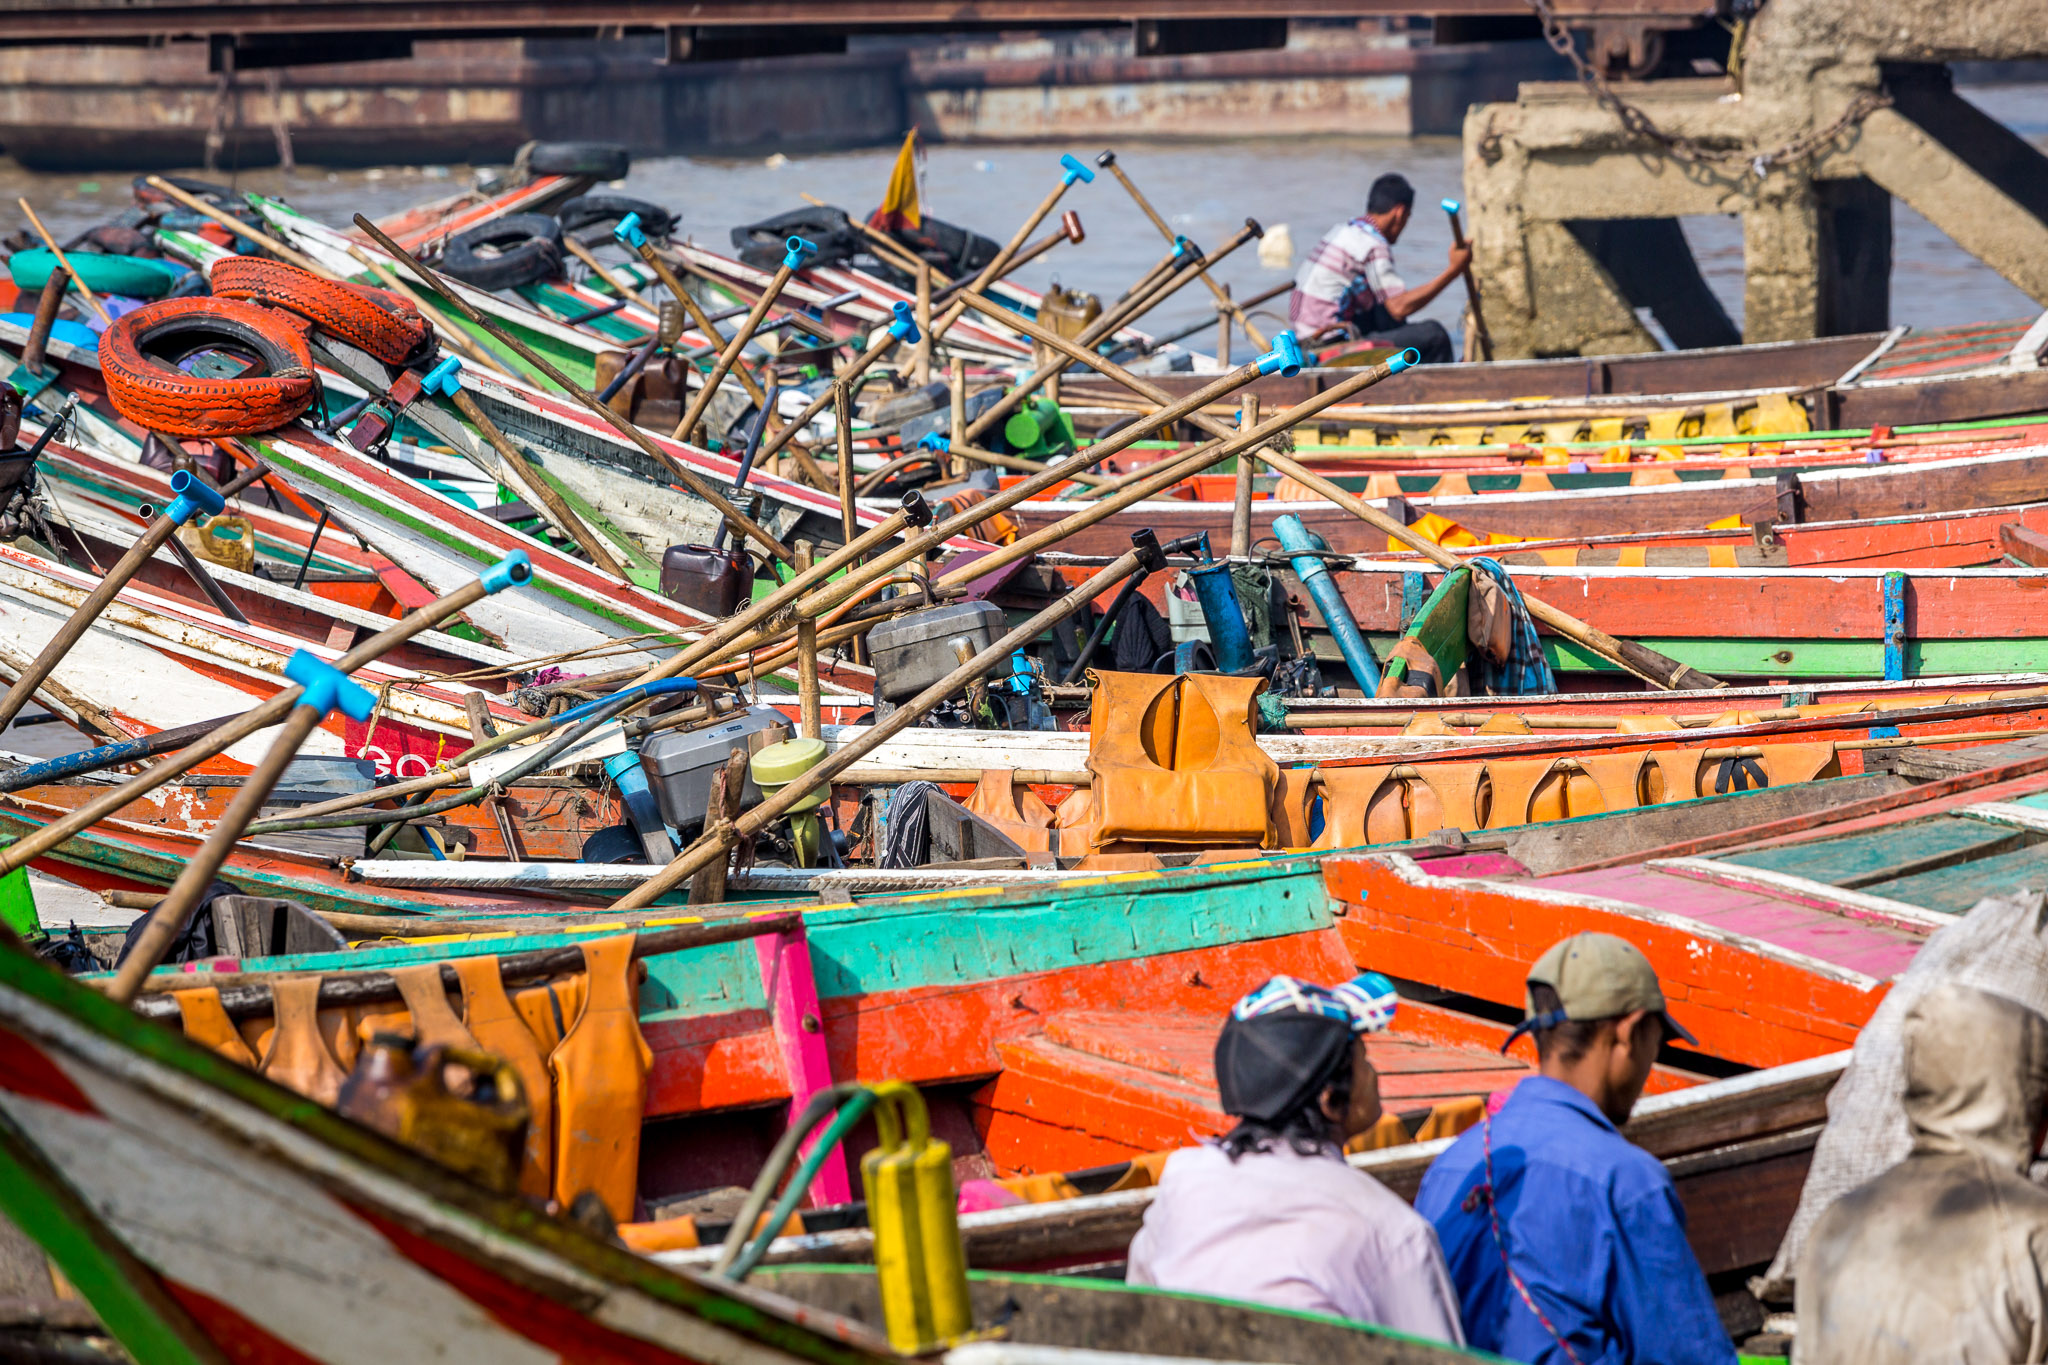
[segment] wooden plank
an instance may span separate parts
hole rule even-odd
[[[1875,883],[1863,888],[1869,893],[1926,907],[1931,910],[1961,915],[1987,896],[2009,894],[2028,884],[2039,886],[2048,879],[2048,844],[2038,844],[2019,850],[1937,870]]]
[[[1715,861],[1788,874],[1844,888],[1863,888],[2008,850],[2025,837],[2025,832],[1972,819],[1948,816],[1903,824],[1895,828],[1832,840],[1731,854]]]

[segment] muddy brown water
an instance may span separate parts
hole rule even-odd
[[[1286,224],[1294,244],[1293,267],[1327,227],[1362,210],[1367,186],[1382,171],[1400,171],[1417,186],[1419,212],[1395,254],[1406,282],[1418,284],[1441,270],[1450,235],[1437,200],[1462,195],[1460,146],[1455,139],[1335,138],[1151,144],[1119,142],[1111,130],[1100,144],[945,147],[930,148],[923,173],[927,211],[1003,240],[1053,183],[1062,150],[1088,161],[1106,145],[1118,146],[1121,163],[1175,228],[1202,244],[1220,243],[1250,215],[1269,227]],[[683,231],[714,250],[729,251],[732,227],[801,206],[804,191],[863,215],[877,203],[896,153],[886,149],[741,161],[670,157],[639,160],[623,188],[681,212]],[[2027,315],[2039,310],[2026,296],[1902,204],[1895,204],[1892,320],[1926,326]],[[1062,206],[1079,210],[1089,237],[1083,245],[1060,247],[1021,273],[1021,282],[1040,288],[1053,280],[1112,299],[1165,251],[1163,241],[1112,178],[1070,190]],[[459,166],[330,173],[309,167],[289,176],[275,169],[209,177],[284,197],[324,220],[341,223],[358,210],[381,216],[464,186],[475,171]],[[129,202],[127,176],[34,176],[0,159],[0,187],[7,201],[26,193],[60,235],[109,218]],[[1704,217],[1683,224],[1709,283],[1738,323],[1742,312],[1742,227],[1735,217]],[[2048,144],[2048,85],[1968,88],[1966,96],[2037,144]],[[1247,244],[1215,272],[1243,298],[1285,281],[1292,269],[1263,266]],[[1161,332],[1214,316],[1206,290],[1196,283],[1157,310],[1150,324]],[[1454,285],[1423,313],[1456,329],[1463,304],[1462,286]],[[1284,321],[1284,297],[1265,309],[1269,331]],[[1213,327],[1189,340],[1206,351],[1213,344]]]

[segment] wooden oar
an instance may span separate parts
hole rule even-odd
[[[219,726],[187,748],[0,850],[0,876],[33,861],[97,822],[249,736],[282,720],[297,702],[300,688],[288,685],[268,701]],[[333,666],[343,674],[351,672],[492,593],[531,579],[531,565],[523,552],[514,552],[473,580],[413,612],[345,653]]]
[[[1192,266],[1169,275],[1091,323],[1074,340],[1074,345],[1089,355],[1105,339],[1154,308],[1198,276],[1198,268]],[[1066,353],[1025,376],[971,425],[966,434],[970,441],[979,440],[1033,392],[1061,375],[1077,361]],[[1213,255],[1197,258],[1214,262],[1224,258],[1263,231],[1255,221],[1248,219],[1243,227]]]
[[[785,255],[766,286],[720,354],[671,435],[678,440],[688,440],[726,375],[732,368],[788,282],[808,257],[816,253],[816,245],[792,234],[787,240]],[[634,237],[644,238],[635,217],[630,215],[618,227],[630,240]],[[756,398],[756,403],[765,403],[765,398]]]
[[[574,540],[600,570],[625,582],[627,573],[601,538],[582,521],[563,496],[506,436],[461,383],[461,359],[448,356],[423,378],[422,389],[448,398],[538,500],[552,522]]]
[[[1482,361],[1494,360],[1494,349],[1483,318],[1479,286],[1469,263],[1462,273],[1468,293],[1473,329]],[[1464,247],[1466,243],[1459,216],[1460,204],[1456,199],[1446,198],[1441,201],[1441,206],[1448,216],[1454,247]]]
[[[442,294],[465,316],[542,373],[573,398],[656,461],[667,467],[688,490],[697,495],[777,558],[787,563],[792,553],[778,539],[745,514],[693,470],[649,439],[638,427],[623,418],[508,331],[493,324],[436,275],[359,213],[353,221],[395,259],[404,262],[417,278]]]
[[[1533,617],[1661,689],[1693,689],[1723,686],[1720,681],[1632,641],[1621,641],[1525,593],[1523,597]],[[1358,517],[1447,568],[1464,567],[1461,559],[1269,446],[1260,458]],[[1145,399],[1162,403],[1170,397],[1160,388],[1027,319],[1010,312],[1010,325],[1075,358]],[[1001,305],[971,291],[964,295],[972,308],[990,315],[1005,311]],[[1228,441],[1229,427],[1196,411],[1189,420]]]
[[[213,516],[224,510],[226,499],[235,496],[267,472],[261,465],[243,472],[217,492],[188,470],[175,471],[170,480],[174,498],[146,527],[123,556],[100,580],[0,700],[0,730],[10,723],[43,682],[85,634],[106,607],[163,544],[199,511]]]
[[[1062,177],[1059,184],[1051,190],[983,269],[974,276],[967,290],[982,291],[1006,273],[1015,254],[1076,181],[1092,182],[1095,174],[1070,154],[1061,156]],[[968,310],[963,300],[957,298],[932,324],[930,333],[936,341]]]
[[[1088,604],[1095,597],[1143,566],[1164,567],[1164,556],[1149,530],[1133,537],[1134,546],[1084,583],[997,640],[852,740],[729,825],[710,831],[660,872],[613,904],[612,909],[621,911],[642,908],[716,860],[726,859],[733,844],[768,827],[812,792],[917,721],[960,688],[1007,660],[1012,652]]]
[[[1109,171],[1119,182],[1138,207],[1168,241],[1173,241],[1176,235],[1168,224],[1138,189],[1118,162],[1115,152],[1106,150],[1095,158],[1098,166]],[[1251,323],[1238,304],[1234,303],[1224,288],[1208,275],[1204,265],[1201,275],[1215,297],[1218,309],[1229,314],[1243,330],[1254,346],[1264,349],[1269,343]]]

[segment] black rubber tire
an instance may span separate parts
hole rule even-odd
[[[578,234],[580,240],[587,240],[591,234],[584,233],[584,229],[596,227],[608,233],[611,227],[630,214],[638,214],[642,228],[649,237],[666,237],[676,224],[676,215],[659,205],[623,194],[598,192],[576,197],[563,204],[556,214],[565,233]]]
[[[630,154],[623,145],[601,142],[543,142],[532,143],[526,154],[526,166],[535,175],[579,175],[607,181],[625,178],[630,168]]]
[[[456,235],[445,245],[439,269],[459,280],[487,291],[513,289],[557,274],[561,265],[561,224],[546,214],[523,213],[503,216]],[[496,247],[496,255],[480,255],[478,247]]]

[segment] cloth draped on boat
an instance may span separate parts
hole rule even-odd
[[[927,801],[930,795],[940,789],[930,781],[915,780],[898,786],[892,794],[885,812],[882,852],[877,864],[884,869],[921,867],[928,860],[930,842]]]
[[[1479,557],[1469,561],[1475,570],[1471,584],[1467,621],[1472,680],[1478,692],[1490,695],[1554,694],[1558,689],[1555,678],[1545,658],[1535,624],[1517,587],[1504,567],[1492,558]]]
[[[2038,1013],[2048,1014],[2048,894],[2023,889],[2013,895],[1982,899],[1964,917],[1932,933],[1857,1036],[1852,1059],[1828,1098],[1828,1123],[1818,1140],[1798,1207],[1761,1289],[1768,1302],[1790,1302],[1798,1264],[1817,1220],[1838,1198],[1905,1160],[1913,1142],[1904,1104],[1906,1084],[1903,1036],[1907,1013],[1936,986],[1949,983],[1973,987],[2009,999]],[[2044,1168],[2038,1162],[2031,1173],[2039,1183]]]
[[[889,232],[920,228],[922,224],[916,169],[916,130],[914,126],[906,135],[895,162],[881,204],[869,220],[871,225]]]

